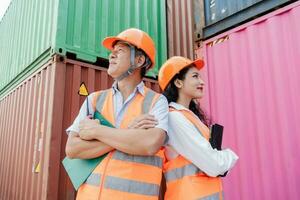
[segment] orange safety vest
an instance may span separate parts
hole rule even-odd
[[[167,188],[165,195],[165,200],[195,200],[212,200],[223,199],[223,195],[222,188],[221,179],[217,177],[210,177],[203,173],[199,168],[189,161],[180,155],[175,158],[166,162],[164,165],[164,174],[166,181]],[[208,127],[203,124],[198,117],[186,110],[176,110],[170,107],[170,112],[179,112],[183,114],[186,118],[192,122],[202,136],[209,140],[210,135]]]
[[[155,156],[144,156],[132,155],[116,150],[114,150],[109,153],[95,169],[84,184],[79,189],[77,195],[77,200],[109,200],[113,199],[136,200],[141,199],[150,200],[154,200],[158,199],[162,174],[162,167],[164,160],[164,154],[161,149]],[[149,111],[157,100],[160,94],[157,93],[146,87],[144,87],[145,95],[138,93],[137,94],[130,103],[121,123],[120,128],[127,128],[131,121],[138,116]],[[115,125],[113,100],[112,89],[98,92],[95,96],[93,103],[97,111],[98,111],[110,122]]]

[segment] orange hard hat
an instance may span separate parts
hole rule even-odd
[[[175,75],[179,73],[182,69],[191,65],[192,64],[193,64],[200,70],[204,65],[204,61],[200,59],[198,59],[194,61],[191,60],[180,56],[175,56],[170,58],[162,65],[162,66],[159,71],[158,78],[158,82],[162,90],[164,91],[169,83]]]
[[[150,36],[148,34],[141,30],[135,28],[131,28],[125,30],[116,36],[110,37],[106,37],[102,42],[103,46],[110,50],[112,50],[114,45],[116,41],[123,41],[127,42],[144,51],[150,59],[152,64],[150,65],[148,69],[152,69],[155,64],[155,46],[154,42]]]

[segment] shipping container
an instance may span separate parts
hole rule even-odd
[[[299,75],[300,71],[300,37],[300,2],[297,2],[208,40],[204,41],[202,54],[197,56],[205,58],[206,66],[202,70],[207,89],[206,95],[202,102],[213,121],[224,125],[223,143],[224,148],[230,147],[238,154],[240,158],[237,164],[223,180],[225,199],[241,199],[245,200],[260,199],[268,200],[283,199],[295,200],[299,198],[300,173],[299,169],[300,161],[300,129],[298,124],[300,117],[300,79]]]
[[[0,59],[0,96],[4,95],[3,93],[8,91],[24,80],[43,65],[42,61],[49,59],[55,53],[66,56],[72,59],[76,59],[91,63],[105,65],[107,62],[108,51],[101,46],[101,41],[107,36],[115,35],[127,28],[132,27],[139,28],[147,32],[154,40],[157,49],[156,64],[154,70],[146,75],[151,76],[156,76],[161,65],[167,59],[167,42],[166,11],[166,4],[165,0],[128,0],[124,1],[114,0],[89,1],[59,0],[50,1],[42,0],[38,1],[32,0],[27,1],[17,0],[12,1],[6,13],[0,23],[0,54],[3,59]]]
[[[37,70],[42,65],[46,63],[40,63],[40,62],[50,58],[51,49],[54,45],[55,39],[57,15],[56,13],[58,9],[58,0],[49,1],[43,0],[38,1],[30,0],[26,1],[20,0],[12,0],[5,14],[0,22],[0,53],[1,57],[0,62],[0,95],[9,88],[14,88],[20,79],[24,79],[29,76],[32,72]]]
[[[204,38],[211,37],[223,31],[223,32],[235,26],[237,26],[248,21],[263,15],[275,9],[278,9],[278,7],[282,7],[296,0],[204,0],[205,10],[205,20],[206,24],[204,30]]]
[[[0,199],[18,200],[21,199],[36,200],[55,199],[74,200],[76,194],[66,173],[61,164],[62,159],[65,157],[65,146],[67,138],[65,131],[67,127],[71,125],[77,114],[85,98],[78,95],[79,86],[83,82],[85,83],[89,92],[104,89],[111,87],[113,81],[107,74],[105,68],[69,59],[59,56],[54,56],[53,59],[47,61],[45,65],[21,83],[13,90],[0,100],[0,156],[1,160],[0,165]],[[149,79],[144,79],[147,86],[159,92],[159,87],[156,81]]]
[[[168,57],[177,56],[183,56],[188,58],[193,59],[194,55],[193,46],[194,42],[193,35],[193,1],[169,0],[167,0],[167,15],[168,25],[167,23],[168,31]]]
[[[145,31],[153,38],[155,43],[157,52],[155,69],[147,75],[151,76],[156,76],[161,65],[167,58],[167,39],[166,16],[166,4],[165,0],[115,0],[87,1],[59,0],[59,6],[57,27],[55,52],[64,55],[74,56],[74,58],[93,63],[102,58],[107,58],[109,53],[101,44],[104,37],[115,35],[124,30],[131,27],[135,27]]]
[[[204,3],[204,1],[202,0],[193,0],[193,13],[194,25],[193,23],[194,29],[194,41],[198,41],[204,38],[203,32],[203,28],[205,27]]]

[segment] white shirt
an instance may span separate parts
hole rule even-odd
[[[166,148],[166,152],[167,158],[175,158],[179,154],[181,155],[191,162],[201,170],[208,175],[214,177],[221,175],[232,168],[235,164],[238,159],[238,157],[234,152],[229,149],[227,149],[220,151],[213,149],[208,141],[200,134],[198,130],[183,114],[179,112],[174,111],[169,113],[169,130],[168,134],[169,138]],[[183,106],[179,104],[173,102],[168,105],[178,110],[187,110],[194,114],[193,112],[187,109]]]
[[[115,127],[119,128],[121,123],[124,116],[125,111],[127,110],[128,106],[135,96],[139,93],[143,95],[145,94],[144,89],[144,85],[143,81],[137,85],[137,86],[134,90],[124,102],[123,97],[121,93],[117,88],[117,83],[115,82],[112,87],[113,89],[113,103],[114,107]],[[158,124],[154,127],[163,129],[167,134],[168,130],[168,103],[166,98],[161,94],[156,102],[153,107],[148,113],[152,115],[158,120]],[[96,93],[91,93],[87,98],[82,105],[80,109],[79,113],[73,123],[66,131],[68,133],[71,131],[75,132],[79,132],[79,122],[85,119],[88,114],[87,107],[88,106],[90,116],[93,115],[95,111],[92,105],[92,100],[95,94]]]

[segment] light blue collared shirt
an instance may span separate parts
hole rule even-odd
[[[130,103],[137,94],[139,93],[143,95],[145,94],[144,87],[144,81],[138,84],[134,90],[124,102],[123,97],[121,93],[117,87],[117,82],[114,83],[112,87],[113,91],[113,103],[114,107],[115,127],[119,128],[125,113]],[[167,132],[168,130],[168,103],[166,97],[162,95],[160,96],[149,113],[155,117],[159,121],[155,128],[160,128]],[[75,132],[79,132],[79,124],[81,120],[85,119],[88,114],[87,111],[87,105],[88,103],[89,114],[93,115],[95,111],[91,103],[95,93],[91,93],[87,98],[82,105],[80,109],[79,113],[71,126],[67,129],[67,133],[71,131]]]

